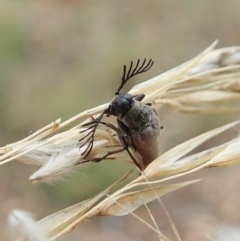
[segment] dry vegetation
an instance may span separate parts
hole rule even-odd
[[[177,146],[164,153],[155,160],[135,179],[131,178],[131,171],[104,191],[89,199],[60,211],[42,219],[38,223],[42,233],[47,236],[49,240],[53,240],[73,230],[84,221],[96,216],[122,216],[128,214],[134,215],[133,211],[150,202],[157,199],[161,203],[160,197],[168,193],[199,181],[195,180],[180,182],[176,180],[172,183],[163,183],[205,168],[230,166],[239,164],[240,156],[239,146],[240,140],[239,136],[233,137],[228,141],[194,154],[189,153],[210,139],[236,127],[240,122],[236,121],[204,133]],[[171,106],[173,110],[188,113],[222,113],[226,114],[240,111],[239,103],[240,99],[240,47],[231,47],[214,50],[216,42],[203,52],[193,59],[167,72],[135,86],[128,92],[134,95],[142,93],[146,95],[143,102],[151,102],[159,110],[163,105]],[[25,164],[40,166],[38,170],[29,177],[31,182],[37,182],[56,183],[63,178],[71,174],[75,169],[84,165],[80,153],[84,151],[84,147],[79,151],[81,145],[78,141],[81,137],[82,124],[88,122],[90,117],[99,114],[109,103],[85,111],[63,122],[59,119],[22,140],[0,148],[0,166],[13,161],[19,161]],[[105,153],[113,147],[121,146],[118,139],[111,130],[98,130],[91,155],[94,158]],[[152,225],[137,217],[158,235],[160,240],[169,240],[159,229],[153,218]],[[17,229],[21,225],[28,222],[21,213],[15,212],[11,217]],[[132,162],[127,155],[116,154],[110,159]],[[170,217],[169,222],[178,240],[181,240]],[[36,232],[31,230],[31,226],[26,225],[26,234],[34,236]],[[75,122],[79,123],[70,129],[61,132],[61,129]],[[38,240],[47,240],[46,236]],[[117,188],[123,183],[123,187]]]

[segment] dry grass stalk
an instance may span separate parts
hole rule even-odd
[[[143,171],[142,175],[114,193],[106,197],[99,203],[99,199],[105,196],[113,188],[111,187],[91,199],[75,205],[45,218],[39,222],[45,229],[46,234],[53,240],[62,235],[73,230],[79,224],[92,217],[99,215],[108,215],[119,216],[129,214],[141,206],[156,199],[165,194],[196,182],[192,181],[167,185],[160,185],[161,182],[176,178],[207,167],[235,165],[239,163],[240,151],[238,151],[240,137],[234,138],[228,142],[196,154],[183,158],[192,150],[213,137],[236,126],[240,121],[236,121],[227,125],[220,127],[196,137],[173,148],[156,159]],[[164,104],[170,106],[179,111],[190,113],[219,113],[240,112],[239,108],[230,106],[240,100],[240,47],[231,47],[217,50],[213,50],[216,42],[202,53],[193,59],[163,74],[135,86],[130,92],[133,96],[142,93],[147,94],[143,102],[151,102],[159,110]],[[61,123],[60,119],[34,133],[30,136],[18,142],[0,148],[0,161],[1,165],[13,160],[17,160],[27,164],[43,166],[29,178],[33,182],[52,182],[71,172],[84,161],[81,155],[85,147],[78,149],[81,144],[77,141],[82,137],[79,132],[84,129],[80,126],[87,120],[64,132],[48,137],[58,130],[75,121],[85,119],[102,111],[108,103],[81,113]],[[121,146],[114,132],[107,130],[97,130],[94,145],[90,158],[96,158],[107,152],[114,146]],[[168,240],[153,226],[145,224],[158,233],[161,240]],[[113,184],[114,187],[128,176]],[[135,191],[130,191],[137,186],[141,190]],[[124,156],[124,160],[130,161],[130,157]],[[121,159],[117,153],[114,158]],[[141,188],[147,184],[150,188]],[[157,176],[157,180],[151,181]]]

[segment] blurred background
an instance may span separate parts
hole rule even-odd
[[[123,65],[139,58],[151,58],[156,62],[151,70],[131,80],[125,87],[124,91],[128,91],[132,86],[181,64],[198,54],[216,39],[220,40],[218,47],[240,45],[240,0],[223,1],[193,0],[178,1],[156,0],[128,1],[112,0],[92,1],[64,0],[32,1],[0,0],[0,146],[17,141],[60,117],[64,120],[88,108],[110,101],[121,79]],[[22,209],[35,213],[38,219],[90,197],[98,193],[129,170],[129,165],[107,161],[97,164],[92,164],[71,176],[66,182],[51,186],[44,184],[32,185],[27,178],[37,169],[14,161],[0,167],[0,232],[2,241],[9,240],[6,230],[6,219],[11,209]],[[197,178],[205,178],[202,182],[167,195],[163,199],[183,240],[206,240],[205,234],[222,225],[240,226],[240,167],[236,166],[231,168],[208,169],[187,177],[186,180]],[[95,218],[80,226],[72,233],[61,238],[60,240],[116,240],[159,240],[155,233],[131,216],[114,218],[110,217]],[[164,127],[162,138],[162,153],[182,142],[203,132],[237,119],[238,115],[200,115],[180,114],[164,107],[160,112],[160,118]],[[160,230],[172,240],[176,240],[159,203],[154,203],[149,206],[154,214]],[[135,212],[149,222],[149,217],[144,207]]]

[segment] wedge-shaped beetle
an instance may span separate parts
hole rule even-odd
[[[138,60],[136,65],[133,70],[133,64],[132,60],[128,72],[126,69],[126,65],[124,65],[123,70],[122,82],[115,93],[115,96],[107,108],[95,119],[90,122],[83,125],[84,126],[90,126],[82,132],[90,130],[80,141],[85,140],[85,141],[80,147],[87,145],[86,149],[82,154],[85,159],[92,150],[95,132],[99,124],[102,124],[113,129],[117,134],[122,145],[121,149],[116,150],[109,152],[104,156],[98,159],[88,160],[97,162],[103,160],[108,156],[126,150],[135,164],[140,170],[144,170],[148,164],[158,157],[160,144],[160,129],[162,129],[159,122],[157,110],[148,103],[145,104],[141,102],[145,96],[143,93],[133,97],[130,93],[121,94],[120,91],[128,80],[137,75],[147,71],[151,68],[154,62],[150,59],[147,63],[145,58],[140,66],[140,60]],[[101,121],[104,115],[108,116],[112,115],[117,117],[117,127],[109,123]]]

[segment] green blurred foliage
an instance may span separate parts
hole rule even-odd
[[[219,47],[236,45],[240,44],[240,19],[239,14],[240,0],[220,1],[195,0],[175,1],[160,0],[142,1],[135,0],[124,2],[119,0],[87,1],[67,0],[53,1],[18,1],[0,0],[0,142],[1,146],[18,140],[58,118],[66,119],[84,110],[110,100],[120,81],[123,65],[139,58],[152,58],[155,62],[153,69],[147,73],[136,78],[125,86],[125,92],[135,84],[159,74],[188,60],[200,52],[216,39],[220,40]],[[1,183],[0,190],[3,194],[0,198],[1,207],[0,212],[3,223],[10,209],[17,207],[26,209],[38,213],[42,216],[94,195],[122,175],[129,167],[122,164],[105,162],[100,164],[92,164],[72,176],[68,182],[54,186],[41,185],[33,186],[28,182],[28,177],[35,169],[24,165],[12,163],[0,168]],[[234,116],[222,117],[214,117],[210,115],[202,116],[178,114],[164,109],[160,114],[165,128],[162,135],[164,151],[181,142],[206,130],[231,120]]]

